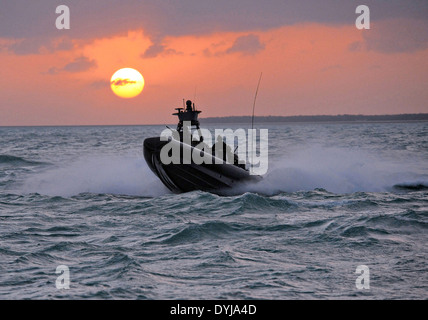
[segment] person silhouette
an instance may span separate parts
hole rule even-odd
[[[192,105],[192,101],[191,100],[187,100],[186,103],[186,110],[187,112],[192,111],[193,111]]]

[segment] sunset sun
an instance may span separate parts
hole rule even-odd
[[[112,91],[118,96],[122,98],[133,98],[139,95],[142,91],[144,87],[145,83],[143,76],[136,70],[131,68],[122,68],[114,73],[110,81]]]

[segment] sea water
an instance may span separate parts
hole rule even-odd
[[[428,122],[396,123],[310,123],[258,124],[257,128],[269,129],[269,170],[260,183],[238,187],[227,197],[199,191],[176,195],[170,193],[149,169],[143,157],[144,138],[160,135],[165,126],[10,127],[0,127],[0,299],[400,299],[428,299]],[[58,267],[67,268],[68,274],[57,273]],[[214,124],[207,127],[212,130],[225,127]],[[60,284],[67,281],[68,289],[58,284],[60,276]],[[366,267],[366,274],[355,272]],[[244,126],[236,123],[232,129]]]

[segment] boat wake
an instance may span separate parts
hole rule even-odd
[[[384,192],[426,190],[428,183],[428,175],[423,163],[409,159],[401,162],[391,158],[387,159],[359,150],[359,151],[342,148],[327,148],[315,147],[296,152],[276,159],[270,165],[269,171],[258,184],[240,186],[238,192],[253,192],[270,195],[286,192],[309,191],[317,189],[324,189],[330,192],[340,194],[359,192]]]
[[[36,173],[31,176],[22,184],[22,193],[37,193],[52,196],[61,196],[68,197],[77,195],[83,193],[127,195],[133,196],[156,197],[170,193],[155,176],[149,169],[143,158],[132,156],[127,157],[119,156],[94,156],[86,158],[82,158],[70,163],[56,165],[40,172]]]
[[[259,183],[237,185],[227,194],[234,195],[249,192],[261,194],[269,196],[285,192],[311,191],[317,189],[324,189],[331,193],[341,194],[359,192],[396,192],[419,191],[428,190],[428,174],[424,173],[423,163],[398,163],[392,160],[386,160],[372,154],[340,148],[309,148],[271,160],[269,171]],[[74,196],[82,193],[111,194],[150,197],[157,197],[171,193],[151,171],[142,156],[109,156],[105,155],[81,158],[74,162],[52,165],[32,174],[22,185],[22,193],[36,193],[55,196]]]

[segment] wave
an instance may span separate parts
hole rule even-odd
[[[27,160],[21,157],[14,156],[10,155],[0,155],[0,165],[25,165],[42,165],[47,164],[47,163],[36,161]]]
[[[199,241],[203,239],[218,239],[223,237],[229,233],[235,231],[235,227],[231,224],[217,221],[207,222],[201,225],[193,223],[190,223],[183,228],[177,231],[166,239],[162,241],[163,244],[174,245],[182,243],[186,243],[190,241],[195,242]]]
[[[426,182],[415,182],[411,183],[402,183],[394,185],[393,187],[398,190],[411,191],[424,191],[428,190],[428,183]]]
[[[223,216],[221,221],[216,219],[202,222],[189,222],[182,226],[170,229],[161,236],[146,244],[170,245],[174,246],[191,243],[206,242],[222,239],[235,239],[244,238],[247,234],[278,236],[285,233],[289,235],[294,234],[299,235],[301,241],[306,243],[340,241],[350,241],[354,239],[357,245],[362,241],[373,243],[380,241],[399,242],[404,241],[407,235],[419,233],[424,235],[428,227],[426,220],[427,214],[422,212],[405,209],[393,214],[373,211],[357,215],[345,214],[346,208],[340,208],[335,213],[331,212],[330,217],[313,215],[308,219],[281,219],[281,213],[275,211],[279,218],[275,219],[260,219],[262,215],[257,214],[251,219],[244,220],[230,216],[226,217]]]

